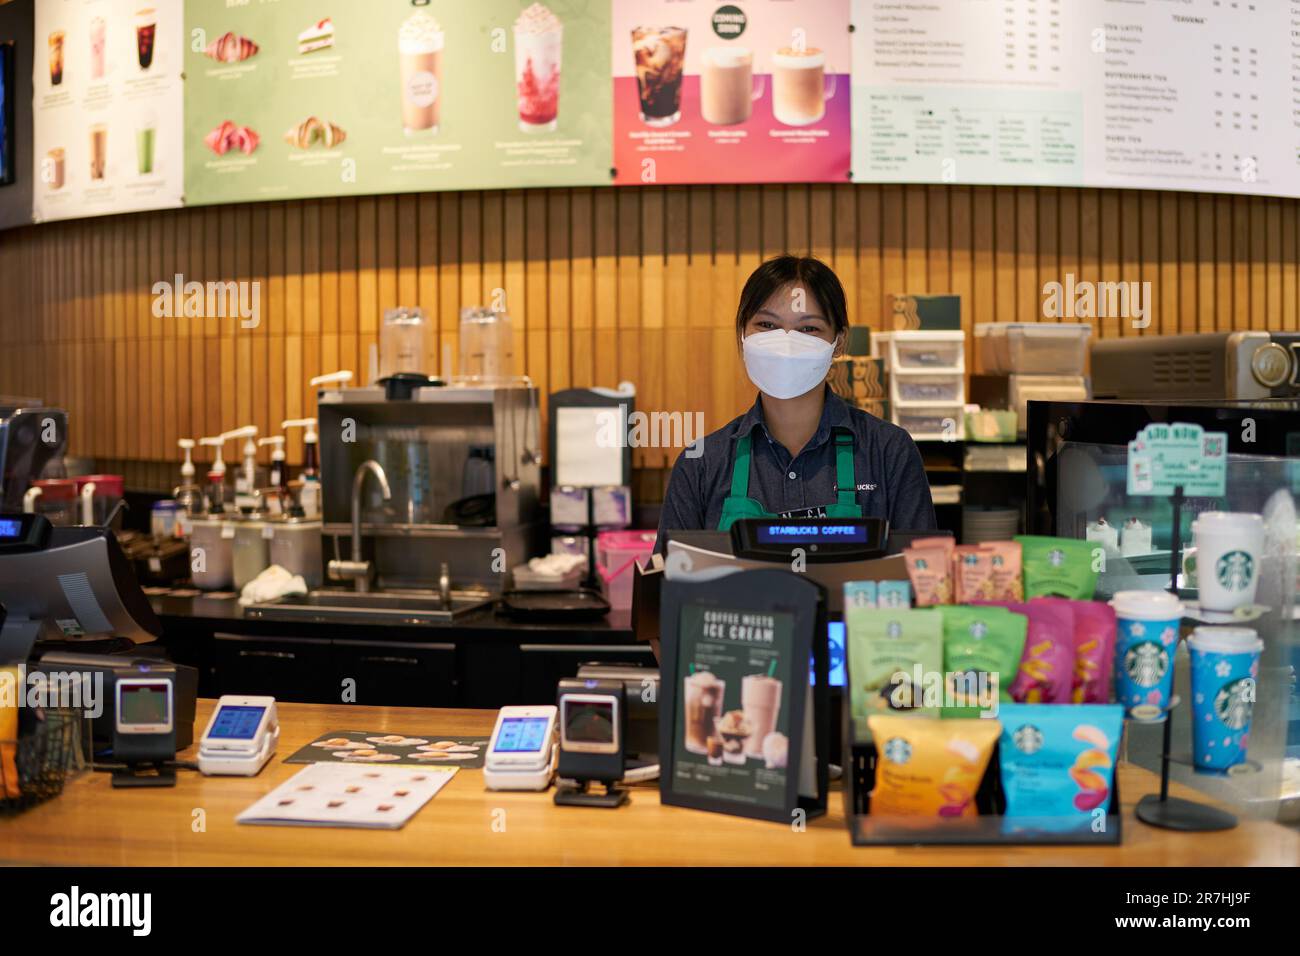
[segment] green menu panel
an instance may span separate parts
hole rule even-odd
[[[611,107],[609,48],[610,6],[607,0],[551,0],[545,4],[506,0],[374,0],[327,6],[313,0],[186,0],[185,202],[191,204],[410,191],[609,184]]]

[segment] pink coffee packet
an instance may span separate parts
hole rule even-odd
[[[1057,598],[1035,598],[1022,603],[1000,601],[972,603],[997,605],[1026,616],[1028,623],[1025,643],[1018,671],[1010,689],[1012,700],[1022,703],[1068,703],[1071,699],[1075,669],[1074,616],[1071,601]]]
[[[1110,699],[1117,627],[1115,610],[1104,602],[1075,600],[1069,602],[1073,607],[1075,627],[1075,666],[1071,700],[1075,703],[1108,703]]]

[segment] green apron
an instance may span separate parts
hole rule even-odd
[[[747,496],[752,452],[751,433],[738,439],[735,463],[733,469],[731,493],[724,501],[718,531],[728,531],[736,520],[744,518],[774,518],[780,516],[766,511],[761,502]],[[851,518],[862,517],[861,507],[857,504],[853,435],[848,429],[836,427],[833,431],[833,440],[835,445],[837,502],[826,507],[826,516],[833,518]]]

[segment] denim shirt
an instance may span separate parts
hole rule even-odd
[[[761,396],[748,412],[703,439],[701,444],[684,450],[675,462],[663,503],[655,551],[666,550],[666,532],[673,530],[715,530],[720,522],[724,499],[730,494],[737,439],[751,434],[752,451],[748,496],[761,502],[766,511],[786,517],[822,517],[826,506],[836,501],[836,466],[832,428],[847,427],[853,435],[856,498],[864,516],[885,517],[894,529],[931,530],[937,527],[931,495],[919,449],[905,430],[854,408],[827,388],[822,416],[814,436],[796,458],[771,436],[763,421]]]

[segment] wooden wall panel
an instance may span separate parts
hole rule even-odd
[[[403,303],[423,306],[434,330],[425,347],[430,370],[457,364],[459,309],[501,296],[513,319],[517,368],[545,391],[634,380],[641,410],[702,414],[710,431],[742,411],[753,398],[735,347],[734,309],[744,279],[763,258],[785,250],[822,256],[841,274],[855,322],[881,328],[883,297],[888,292],[957,293],[963,300],[963,322],[1042,321],[1043,284],[1053,281],[1149,281],[1151,325],[1144,331],[1117,317],[1094,321],[1099,336],[1300,327],[1300,216],[1293,200],[1137,191],[1012,187],[843,184],[498,191],[348,198],[190,209],[37,226],[0,232],[0,394],[36,395],[70,410],[72,453],[117,462],[174,462],[176,441],[254,422],[264,435],[278,432],[279,421],[314,411],[308,377],[347,366],[366,382],[383,310]],[[237,317],[153,316],[153,283],[181,280],[258,282],[261,324],[244,330]],[[638,449],[637,466],[653,470],[672,465],[676,449]],[[301,459],[301,432],[286,445],[291,463]],[[174,468],[155,466],[163,482]]]

